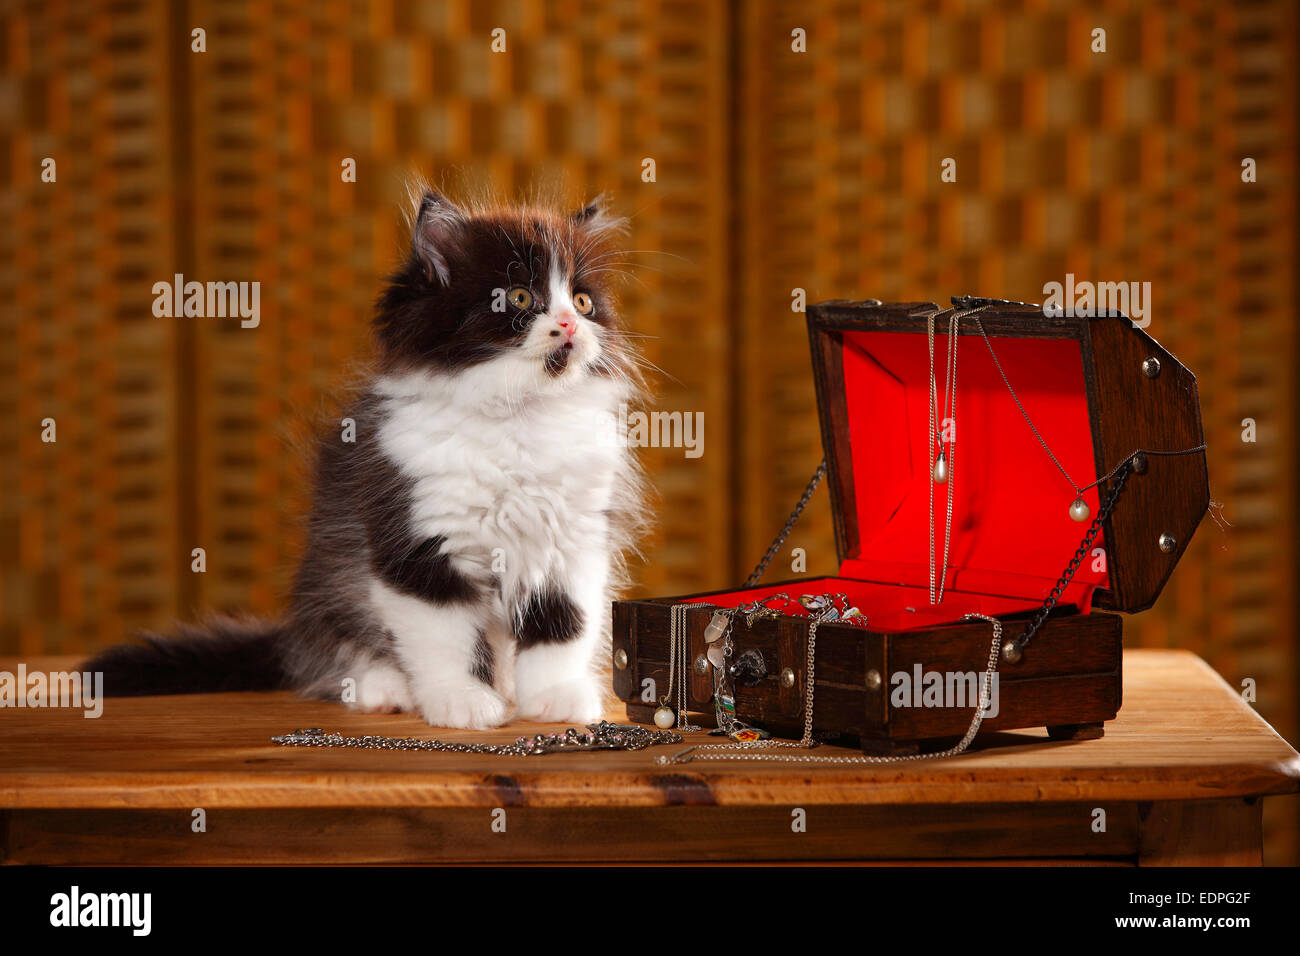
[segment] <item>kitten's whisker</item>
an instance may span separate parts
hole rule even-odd
[[[677,377],[667,372],[659,366],[648,360],[637,358],[633,358],[629,361],[636,367],[656,372],[668,379],[672,382],[680,385],[683,384]]]
[[[613,270],[614,274],[625,278],[636,283],[643,289],[648,289],[646,282],[632,272],[617,270]],[[594,275],[598,273],[590,273],[586,275]]]
[[[620,248],[616,249],[612,249],[605,253],[601,256],[612,256],[617,255],[626,256],[646,254],[657,254],[679,259],[686,263],[690,261],[687,257],[661,249],[627,249]]]

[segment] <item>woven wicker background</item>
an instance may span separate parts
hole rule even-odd
[[[1128,645],[1191,647],[1234,684],[1256,680],[1259,711],[1292,741],[1297,737],[1295,506],[1296,8],[1294,2],[773,2],[275,2],[40,0],[0,3],[0,331],[0,653],[80,652],[201,609],[277,610],[297,548],[304,473],[296,450],[367,349],[366,324],[378,282],[402,249],[403,178],[417,170],[448,186],[489,184],[503,194],[556,183],[575,202],[607,189],[633,221],[638,268],[625,309],[659,367],[658,409],[705,413],[705,455],[650,448],[644,455],[663,501],[639,576],[643,593],[681,593],[741,579],[786,515],[821,455],[802,315],[791,311],[792,295],[935,300],[966,292],[1040,301],[1042,284],[1065,276],[1153,283],[1152,334],[1199,374],[1214,497],[1228,526],[1207,519],[1157,606],[1125,624]],[[242,330],[236,320],[154,318],[152,285],[177,273],[188,279],[261,282],[261,326]],[[821,491],[789,546],[806,548],[810,573],[835,567],[827,497]],[[1266,859],[1300,860],[1297,800],[1269,801]],[[192,28],[206,29],[207,53],[190,52]],[[1107,53],[1089,51],[1093,28],[1107,30]],[[1241,182],[1242,158],[1257,160],[1258,182]],[[207,550],[207,572],[190,572],[193,547]],[[939,181],[943,158],[957,160],[957,182]],[[57,183],[41,182],[43,158],[57,160]],[[43,418],[56,419],[58,442],[41,442]],[[506,30],[507,52],[490,51],[492,29]],[[1257,421],[1258,442],[1242,442],[1242,419]],[[807,31],[807,53],[791,51],[793,29]],[[357,182],[340,181],[344,159],[356,160]],[[643,159],[656,160],[656,182],[642,182]]]

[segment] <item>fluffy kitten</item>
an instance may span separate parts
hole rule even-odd
[[[340,697],[347,678],[355,680],[355,708],[375,712],[412,711],[438,727],[489,728],[518,717],[581,724],[601,716],[612,592],[622,581],[622,555],[641,526],[640,472],[616,431],[618,407],[639,392],[638,360],[620,328],[609,280],[618,272],[617,240],[626,228],[597,202],[569,216],[538,208],[460,207],[427,190],[415,205],[410,253],[378,300],[374,325],[380,355],[378,368],[343,415],[355,421],[355,442],[343,442],[337,430],[321,440],[305,552],[286,617],[274,623],[219,621],[168,638],[146,635],[144,644],[113,646],[83,667],[105,672],[105,694],[118,696],[287,687],[318,697]]]

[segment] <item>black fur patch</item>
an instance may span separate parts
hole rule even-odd
[[[411,489],[413,484],[378,447],[373,434],[377,427],[373,414],[366,414],[360,420],[367,425],[367,432],[352,454],[364,462],[368,488],[358,492],[355,500],[363,515],[373,568],[384,582],[402,593],[436,603],[455,603],[475,600],[480,592],[476,584],[452,566],[451,556],[444,552],[445,539],[440,536],[417,539],[410,529]]]
[[[373,540],[375,569],[385,582],[403,593],[435,603],[452,603],[470,601],[476,598],[478,590],[472,582],[452,566],[450,557],[441,550],[446,541],[440,535],[416,543],[407,550],[400,547],[376,545]]]
[[[484,632],[480,629],[477,634],[474,650],[474,661],[471,671],[472,675],[489,686],[493,684],[495,669],[495,654],[493,649],[486,639]]]
[[[522,649],[537,645],[562,643],[576,638],[580,632],[584,621],[582,612],[567,595],[553,590],[533,594],[522,610],[516,636],[518,646]]]

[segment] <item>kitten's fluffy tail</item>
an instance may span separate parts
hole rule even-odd
[[[200,626],[182,626],[173,637],[147,633],[139,635],[143,643],[116,644],[80,665],[81,671],[102,672],[104,696],[117,697],[274,690],[289,686],[279,652],[283,625],[278,622],[219,618]]]

